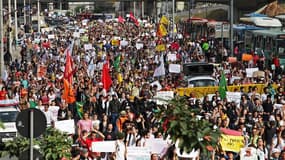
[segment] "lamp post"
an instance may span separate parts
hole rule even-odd
[[[12,40],[11,25],[12,21],[11,12],[12,14],[11,9],[11,0],[8,0],[8,17],[9,21],[8,19],[8,24],[9,30],[8,28],[8,33],[9,39],[8,37],[9,41],[8,39],[8,46],[10,54],[12,51]]]
[[[40,30],[40,0],[38,0],[37,3],[37,12],[38,26],[38,32],[42,32]]]
[[[16,41],[15,45],[17,45],[18,39],[18,28],[17,13],[18,13],[17,8],[17,0],[14,0],[14,5],[15,13],[14,11],[15,16],[14,20],[15,18],[15,39]]]
[[[172,37],[174,37],[175,25],[175,0],[172,0],[172,17],[173,21],[172,26]]]

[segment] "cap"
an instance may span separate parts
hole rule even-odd
[[[120,112],[120,115],[125,116],[126,114],[126,110],[125,112],[124,110]]]

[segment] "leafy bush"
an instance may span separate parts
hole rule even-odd
[[[70,148],[71,150],[72,141],[68,136],[68,135],[57,130],[53,128],[48,128],[44,134],[38,138],[34,138],[34,145],[36,146],[40,146],[39,150],[47,160],[57,160],[63,158],[61,157],[69,158],[71,157]],[[0,157],[6,156],[7,155],[19,157],[22,152],[29,148],[29,139],[21,136],[17,136],[13,141],[10,141],[6,142],[4,147],[2,151],[0,151]]]

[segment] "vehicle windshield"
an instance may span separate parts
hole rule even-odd
[[[18,114],[20,112],[16,111],[8,111],[6,112],[0,112],[0,121],[4,123],[7,122],[15,122]]]
[[[214,80],[210,80],[207,79],[203,80],[197,80],[189,81],[189,86],[196,87],[202,87],[215,86],[215,81]]]

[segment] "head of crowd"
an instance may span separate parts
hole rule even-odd
[[[238,60],[232,63],[229,62],[230,53],[214,39],[192,39],[183,33],[177,24],[177,31],[162,37],[156,35],[157,25],[147,20],[137,26],[130,22],[121,23],[113,21],[81,21],[79,18],[73,28],[60,27],[38,33],[28,33],[20,32],[18,37],[22,39],[18,59],[13,58],[13,54],[6,51],[4,56],[5,64],[5,69],[0,82],[0,99],[18,99],[20,109],[35,108],[41,109],[45,114],[48,126],[54,127],[54,122],[73,119],[76,130],[73,135],[74,141],[72,152],[74,159],[81,157],[97,158],[102,157],[116,158],[124,157],[123,146],[143,146],[149,140],[162,138],[161,124],[155,116],[155,111],[161,107],[154,99],[158,92],[173,91],[174,96],[179,96],[176,89],[188,87],[182,72],[170,72],[169,67],[172,64],[182,65],[188,63],[199,62],[216,64],[212,76],[218,83],[223,73],[227,80],[227,86],[250,86],[237,88],[232,92],[240,92],[240,101],[232,101],[227,98],[222,98],[217,90],[209,96],[205,95],[201,98],[194,92],[184,96],[188,99],[189,107],[200,109],[200,115],[220,128],[225,128],[241,132],[244,138],[245,156],[258,155],[252,153],[250,149],[261,150],[265,159],[278,159],[285,160],[285,106],[283,68],[280,64],[277,57],[267,57],[250,52],[254,58],[250,61],[242,61],[242,51],[233,53]],[[98,141],[110,141],[116,140],[116,148],[122,148],[116,155],[109,153],[91,151],[91,143]],[[233,160],[241,157],[240,152],[217,150],[213,159],[221,159]],[[179,159],[172,145],[165,154],[157,153],[152,153],[151,159]],[[256,68],[263,72],[263,76],[248,76],[246,68]],[[153,76],[163,64],[164,72],[158,76]],[[262,88],[257,88],[255,84],[262,84]],[[55,114],[53,108],[57,108]]]

